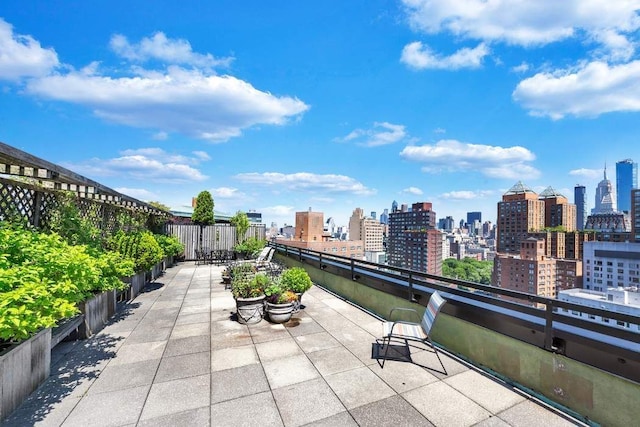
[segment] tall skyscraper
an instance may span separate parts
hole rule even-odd
[[[432,208],[432,204],[427,202],[413,203],[411,211],[400,211],[392,212],[389,217],[388,260],[389,265],[411,269],[437,275],[442,275],[442,233],[435,228],[436,222],[436,215]]]
[[[387,208],[385,208],[383,212],[380,216],[380,222],[383,224],[388,224],[389,217],[389,213]]]
[[[519,181],[509,190],[502,197],[502,201],[498,203],[497,210],[497,253],[504,253],[519,254],[521,249],[521,242],[527,239],[529,231],[538,231],[544,228],[545,210],[545,206],[544,201],[538,199],[538,195],[532,190]]]
[[[479,223],[482,223],[482,213],[480,212],[467,212],[467,225],[472,225],[476,219]]]
[[[604,173],[604,177],[602,181],[600,181],[596,189],[595,200],[595,206],[592,210],[592,214],[600,214],[611,213],[615,212],[616,208],[615,200],[615,196],[612,189],[612,185],[610,181],[607,177],[606,168],[605,164]]]
[[[617,206],[618,210],[630,213],[631,209],[631,190],[637,188],[638,188],[638,165],[630,159],[625,159],[616,163],[616,188],[618,205]]]
[[[392,203],[391,212],[394,212],[398,210],[398,205],[397,201],[394,200]]]
[[[574,203],[576,206],[576,230],[580,231],[584,229],[585,222],[587,217],[587,202],[586,187],[582,185],[576,185],[574,188]]]

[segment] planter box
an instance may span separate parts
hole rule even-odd
[[[116,295],[115,291],[106,291],[101,293],[86,301],[79,303],[78,306],[84,316],[84,320],[78,329],[78,335],[80,339],[85,339],[90,337],[102,329],[111,317],[115,314],[116,308]]]
[[[153,266],[151,272],[151,280],[154,280],[162,275],[163,269],[163,263],[161,260],[160,262]]]
[[[146,272],[140,272],[129,278],[128,281],[131,284],[127,292],[127,299],[132,300],[136,298],[140,293],[144,287],[146,283]]]
[[[0,422],[7,417],[43,382],[47,379],[50,373],[51,349],[51,328],[46,328],[29,339],[24,341],[0,356]]]

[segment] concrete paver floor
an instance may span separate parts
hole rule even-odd
[[[412,349],[412,359],[428,369],[410,363],[388,360],[382,370],[373,355],[376,341],[382,330],[380,320],[316,286],[303,295],[304,308],[287,325],[271,324],[266,319],[255,325],[242,325],[230,317],[235,311],[235,301],[221,283],[222,266],[183,263],[170,269],[123,310],[99,333],[87,340],[61,343],[53,350],[51,377],[4,422],[5,426],[304,426],[521,426],[544,425],[548,427],[576,425],[576,421],[545,407],[523,394],[446,355],[441,355],[448,374],[443,374],[433,352]]]

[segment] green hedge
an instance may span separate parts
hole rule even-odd
[[[153,234],[156,240],[163,251],[165,257],[174,256],[181,256],[184,252],[184,245],[180,242],[178,238],[174,236],[169,236],[157,234]]]
[[[152,267],[163,259],[164,255],[163,250],[152,233],[148,231],[140,231],[127,233],[120,231],[108,239],[107,245],[111,250],[116,251],[133,260],[134,264],[134,270],[138,272],[150,271]]]

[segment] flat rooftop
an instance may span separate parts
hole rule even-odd
[[[231,318],[236,303],[221,281],[222,266],[183,263],[170,269],[123,310],[99,333],[86,341],[62,342],[53,350],[51,376],[4,422],[6,426],[329,426],[566,426],[582,424],[447,354],[440,354],[448,374],[443,372],[433,351],[411,348],[411,362],[387,360],[382,370],[376,358],[376,340],[383,333],[381,320],[316,286],[303,295],[303,308],[286,325],[269,323],[266,319],[255,325],[242,325]]]

